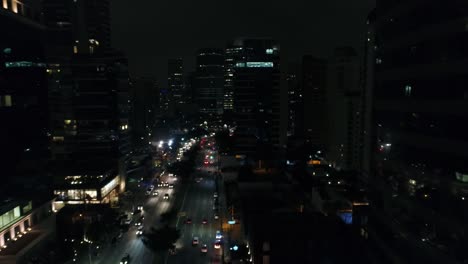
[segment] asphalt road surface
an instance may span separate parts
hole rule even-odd
[[[184,201],[180,210],[177,226],[181,231],[181,237],[177,244],[177,253],[167,257],[166,262],[170,264],[183,263],[203,264],[208,263],[221,263],[222,249],[215,249],[214,247],[216,230],[221,230],[221,225],[220,220],[214,220],[214,194],[216,190],[214,171],[217,171],[217,164],[204,164],[204,156],[207,152],[202,149],[202,156],[197,162],[199,169],[192,175],[190,185],[184,196]],[[192,245],[193,237],[198,237],[199,241],[199,245]],[[205,243],[208,249],[208,253],[202,253],[201,248]],[[192,220],[191,224],[185,223],[188,218]],[[202,223],[203,219],[207,219],[207,224]],[[215,161],[217,153],[213,152]]]
[[[119,264],[121,259],[128,253],[130,255],[131,259],[130,263],[152,263],[154,255],[143,243],[140,236],[139,238],[136,234],[137,228],[132,221],[128,231],[124,233],[114,246],[110,242],[106,245],[102,246],[104,247],[98,256],[84,257],[80,259],[79,263],[96,264]],[[167,187],[156,187],[154,188],[159,192],[159,196],[146,196],[141,202],[143,205],[143,211],[142,213],[145,217],[143,221],[144,230],[148,230],[151,226],[160,227],[160,215],[170,209],[174,194],[174,190]],[[170,183],[175,183],[172,178],[164,174],[161,179]],[[163,197],[166,192],[171,197],[165,201]],[[146,190],[142,187],[140,191],[144,193]]]

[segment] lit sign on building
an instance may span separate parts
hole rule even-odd
[[[247,63],[241,62],[239,62],[234,65],[238,68],[245,68],[243,67],[252,68],[270,68],[274,67],[274,66],[273,62],[245,62]]]
[[[7,68],[11,68],[28,67],[46,67],[46,64],[44,63],[38,63],[27,61],[18,61],[16,62],[5,62],[5,67]]]

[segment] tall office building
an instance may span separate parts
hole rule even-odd
[[[196,62],[197,67],[195,75],[195,86],[196,102],[198,105],[201,113],[210,114],[222,114],[224,102],[223,99],[224,73],[224,58],[223,51],[219,49],[205,48],[198,51]]]
[[[241,55],[242,47],[236,47],[230,44],[229,43],[225,50],[224,74],[224,78],[225,84],[224,82],[223,101],[223,108],[225,112],[232,112],[234,108],[233,99],[234,101],[234,79],[235,63]]]
[[[372,48],[375,52],[375,79],[373,95],[375,128],[375,160],[373,173],[376,191],[374,201],[376,207],[386,211],[386,218],[391,217],[398,220],[400,229],[409,230],[405,241],[419,241],[420,245],[406,242],[399,245],[413,252],[409,257],[409,261],[415,261],[433,263],[453,263],[449,256],[455,256],[460,263],[468,259],[466,251],[467,235],[468,206],[467,202],[468,190],[468,137],[466,133],[468,116],[467,105],[468,96],[466,59],[468,55],[465,43],[468,39],[468,33],[466,29],[467,3],[459,1],[377,1],[375,28],[375,41]],[[374,41],[373,37],[368,36],[368,42]]]
[[[151,138],[156,121],[156,116],[159,105],[159,90],[155,81],[147,78],[134,78],[131,82],[131,94],[130,94],[132,110],[130,119],[131,123],[132,140],[135,145],[141,147],[147,146]]]
[[[48,44],[50,48],[47,52],[48,62],[49,94],[51,117],[51,141],[52,163],[55,180],[55,192],[59,200],[76,203],[88,200],[93,203],[104,202],[115,202],[118,196],[118,188],[124,190],[127,166],[130,149],[130,133],[129,116],[130,112],[129,79],[126,59],[121,53],[112,51],[110,45],[109,1],[91,0],[61,1],[45,0],[43,4],[44,21],[48,28]]]
[[[0,130],[0,164],[2,168],[2,182],[1,187],[8,187],[8,190],[0,190],[4,195],[7,191],[26,192],[25,188],[37,189],[42,184],[47,184],[47,178],[44,170],[48,155],[48,109],[46,67],[44,52],[44,38],[45,28],[41,23],[41,13],[37,1],[3,1],[0,11],[0,118],[2,122]]]
[[[65,1],[61,0],[44,0],[42,4],[43,6],[44,22],[48,29],[49,46],[52,47],[48,52],[50,56],[57,56],[70,53],[94,53],[100,50],[108,50],[111,46],[109,0],[69,0]]]
[[[327,105],[329,99],[327,93],[327,61],[323,59],[314,57],[306,54],[302,59],[300,82],[301,87],[303,119],[300,124],[304,128],[298,133],[301,133],[307,144],[311,146],[314,152],[318,151],[323,152],[326,148],[326,144],[329,134],[329,129]]]
[[[71,71],[66,73],[66,83],[51,91],[51,98],[55,98],[52,115],[52,143],[51,147],[56,183],[55,193],[64,201],[83,202],[86,196],[78,190],[96,188],[100,190],[106,186],[111,189],[107,193],[91,195],[93,202],[110,202],[117,199],[117,191],[113,191],[120,185],[123,190],[130,149],[130,128],[129,124],[130,104],[128,74],[126,58],[119,53],[109,52],[99,56],[86,54],[73,56]],[[60,72],[49,69],[50,74],[62,74]]]
[[[166,111],[167,110],[176,108],[181,105],[186,103],[185,92],[185,87],[184,83],[185,83],[183,71],[183,61],[180,57],[176,59],[170,59],[168,62],[168,90],[166,94],[164,94],[164,107],[167,107]]]
[[[302,109],[303,105],[302,100],[302,91],[301,86],[299,82],[300,79],[299,74],[299,65],[292,64],[288,66],[286,75],[286,79],[288,99],[288,114],[287,137],[294,137],[299,136],[299,132],[303,127],[303,122],[301,122],[304,117],[304,112]]]
[[[360,169],[360,156],[362,144],[361,135],[361,119],[362,104],[361,87],[359,84],[359,62],[357,54],[352,47],[340,47],[335,49],[333,56],[328,65],[328,97],[330,98],[328,102],[329,130],[329,135],[327,151],[327,161],[337,169],[354,170]]]
[[[237,152],[241,154],[252,155],[258,150],[257,146],[270,146],[273,148],[280,148],[280,142],[280,67],[279,46],[276,41],[269,39],[237,39],[230,45],[230,49],[236,50],[236,55],[234,59],[233,85],[234,89],[234,111],[236,123]]]

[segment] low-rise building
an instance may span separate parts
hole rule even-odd
[[[66,176],[62,182],[55,187],[54,193],[57,197],[55,202],[58,208],[60,208],[65,204],[75,204],[92,203],[96,204],[103,203],[109,203],[114,206],[118,201],[119,186],[121,183],[121,178],[119,174],[109,172],[98,175],[93,174],[87,175],[80,175]]]
[[[53,203],[55,199],[49,197],[44,199],[18,200],[8,199],[0,204],[0,264],[30,263],[28,261],[42,251],[47,243],[55,237],[55,230],[56,230],[54,213],[56,210]]]

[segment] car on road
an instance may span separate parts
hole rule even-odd
[[[185,222],[187,224],[192,224],[192,222],[191,218],[187,218]]]
[[[169,199],[169,194],[167,193],[165,194],[164,195],[164,199],[167,200]]]
[[[194,237],[192,241],[192,245],[194,246],[199,244],[199,238],[198,237]]]
[[[202,222],[203,225],[209,224],[208,223],[207,219],[203,219]]]
[[[214,216],[215,221],[216,220],[219,219],[219,215],[215,213]]]
[[[222,235],[220,231],[218,230],[217,229],[216,234],[215,236],[216,240],[220,240],[222,237]]]
[[[218,193],[216,191],[213,196],[214,198],[218,198]]]
[[[141,210],[142,212],[143,208],[143,205],[138,205],[137,210]]]
[[[142,224],[141,226],[139,226],[136,232],[136,235],[139,236],[143,235],[143,228],[144,228]]]
[[[170,183],[169,188],[173,189],[171,188],[174,188],[174,186],[175,185],[171,184]]]
[[[221,244],[220,240],[217,240],[214,245],[215,250],[216,249],[220,249],[221,248]]]
[[[142,222],[141,221],[137,221],[136,223],[135,221],[135,226],[141,226],[142,224]]]
[[[121,259],[120,264],[126,264],[130,263],[130,256],[128,253]]]
[[[208,252],[208,248],[206,244],[204,244],[201,248],[201,252],[203,253],[207,253]]]
[[[155,191],[151,194],[154,196],[158,196],[160,194],[156,191]]]

